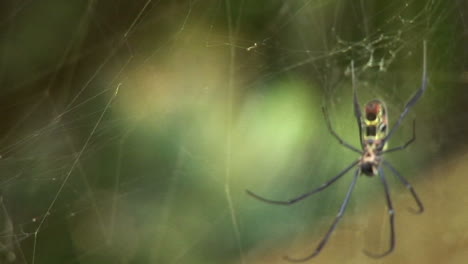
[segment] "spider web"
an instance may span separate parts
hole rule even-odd
[[[455,205],[467,205],[462,191],[452,187],[466,170],[461,164],[466,158],[467,109],[466,68],[467,5],[462,1],[311,1],[240,1],[224,0],[150,1],[104,1],[12,0],[0,2],[0,107],[3,114],[0,130],[0,263],[283,263],[282,255],[303,256],[311,253],[335,216],[352,178],[348,175],[325,191],[292,207],[277,207],[259,202],[244,194],[247,188],[270,198],[288,199],[317,187],[359,157],[338,145],[327,131],[320,107],[327,106],[335,130],[348,142],[358,146],[359,138],[352,113],[351,60],[354,64],[360,103],[377,97],[387,103],[391,126],[408,99],[421,85],[423,41],[427,41],[429,87],[390,142],[393,147],[411,136],[411,119],[417,118],[417,141],[408,150],[387,157],[420,193],[428,211],[420,216],[406,213],[405,208],[414,204],[404,187],[387,172],[397,213],[397,249],[380,263],[458,263],[466,257],[467,226]],[[360,177],[348,211],[319,258],[322,263],[375,263],[361,254],[364,248],[379,251],[386,250],[388,238],[387,212],[379,180]]]

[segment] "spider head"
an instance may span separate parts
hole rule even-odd
[[[366,175],[369,176],[373,176],[375,175],[374,171],[374,164],[368,162],[366,163],[362,163],[360,167],[361,171],[361,173]]]

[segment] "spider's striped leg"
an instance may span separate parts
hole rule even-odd
[[[362,140],[362,125],[361,121],[362,115],[360,108],[361,109],[360,105],[358,101],[355,83],[354,65],[354,61],[351,61],[352,82],[353,96],[353,101],[354,115],[355,115],[359,131],[359,136],[361,147],[364,147]]]
[[[364,251],[365,254],[370,257],[375,258],[380,258],[385,256],[389,254],[394,250],[395,245],[395,241],[394,220],[394,210],[393,208],[388,185],[384,174],[381,166],[379,169],[379,175],[383,184],[385,192],[385,194],[388,210],[390,225],[390,247],[385,252],[378,254],[370,253],[369,251],[365,250]]]
[[[405,149],[407,147],[412,143],[414,142],[416,138],[415,127],[416,120],[413,120],[413,134],[411,139],[409,140],[404,144],[400,146],[385,150],[381,153],[387,153],[396,151]]]
[[[345,198],[335,219],[326,234],[320,242],[314,252],[310,255],[303,258],[292,258],[288,256],[283,257],[288,261],[295,262],[303,262],[308,260],[318,255],[326,244],[329,238],[335,229],[338,223],[341,219],[350,199],[350,197],[354,189],[358,177],[360,173],[360,169],[358,168],[355,173],[351,184],[349,188]]]
[[[424,211],[424,207],[422,203],[411,184],[388,162],[384,160],[383,162],[397,177],[406,187],[411,193],[414,199],[418,206],[418,209],[416,210],[412,208],[409,208],[411,212],[418,214],[422,213]]]
[[[309,196],[321,191],[325,189],[344,175],[352,168],[356,166],[359,161],[359,159],[351,164],[339,173],[339,174],[323,184],[320,187],[308,192],[301,195],[295,198],[284,201],[272,200],[264,198],[248,190],[246,190],[247,194],[261,201],[268,203],[282,205],[291,205],[308,197]]]
[[[421,86],[418,91],[414,94],[406,104],[404,109],[399,118],[384,140],[384,142],[387,142],[400,125],[402,121],[409,111],[416,103],[425,91],[427,87],[427,75],[426,54],[426,41],[424,41],[423,44],[423,63],[422,82]]]
[[[351,145],[343,140],[334,130],[331,125],[330,118],[329,120],[328,113],[325,107],[322,107],[322,111],[328,127],[330,133],[337,139],[340,144],[360,154],[362,154],[362,151]]]

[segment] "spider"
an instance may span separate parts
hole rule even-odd
[[[289,206],[323,190],[330,186],[353,168],[357,167],[354,173],[354,177],[351,183],[336,217],[327,232],[318,245],[313,253],[303,258],[294,258],[287,256],[283,257],[287,260],[293,262],[303,262],[315,257],[319,254],[326,244],[341,218],[346,209],[359,175],[365,175],[369,177],[379,176],[384,188],[386,202],[388,210],[390,229],[390,235],[389,248],[382,253],[376,254],[363,250],[366,255],[373,258],[381,258],[391,253],[395,247],[394,211],[386,178],[383,171],[382,164],[390,170],[406,187],[410,192],[418,206],[417,210],[411,209],[412,212],[418,214],[423,212],[424,208],[422,203],[412,186],[389,162],[383,159],[384,154],[404,149],[414,142],[416,137],[415,130],[415,119],[413,122],[413,133],[411,139],[402,145],[388,149],[386,147],[388,142],[398,128],[409,111],[417,102],[425,91],[427,86],[426,63],[426,43],[424,40],[423,45],[423,59],[422,82],[421,86],[406,104],[404,109],[392,129],[388,129],[387,109],[384,102],[376,99],[369,101],[364,108],[365,116],[362,115],[355,88],[354,63],[351,61],[353,96],[353,107],[359,130],[361,150],[345,142],[333,129],[326,109],[322,107],[323,114],[330,134],[337,139],[340,144],[349,149],[360,154],[360,158],[353,162],[347,167],[335,176],[317,188],[292,199],[284,201],[266,199],[246,189],[247,194],[261,201],[272,204]]]

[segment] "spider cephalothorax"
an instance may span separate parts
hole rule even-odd
[[[369,176],[374,176],[378,174],[378,170],[382,159],[380,153],[377,149],[374,143],[370,143],[372,144],[369,144],[364,147],[364,151],[359,161],[359,166],[362,174]]]

